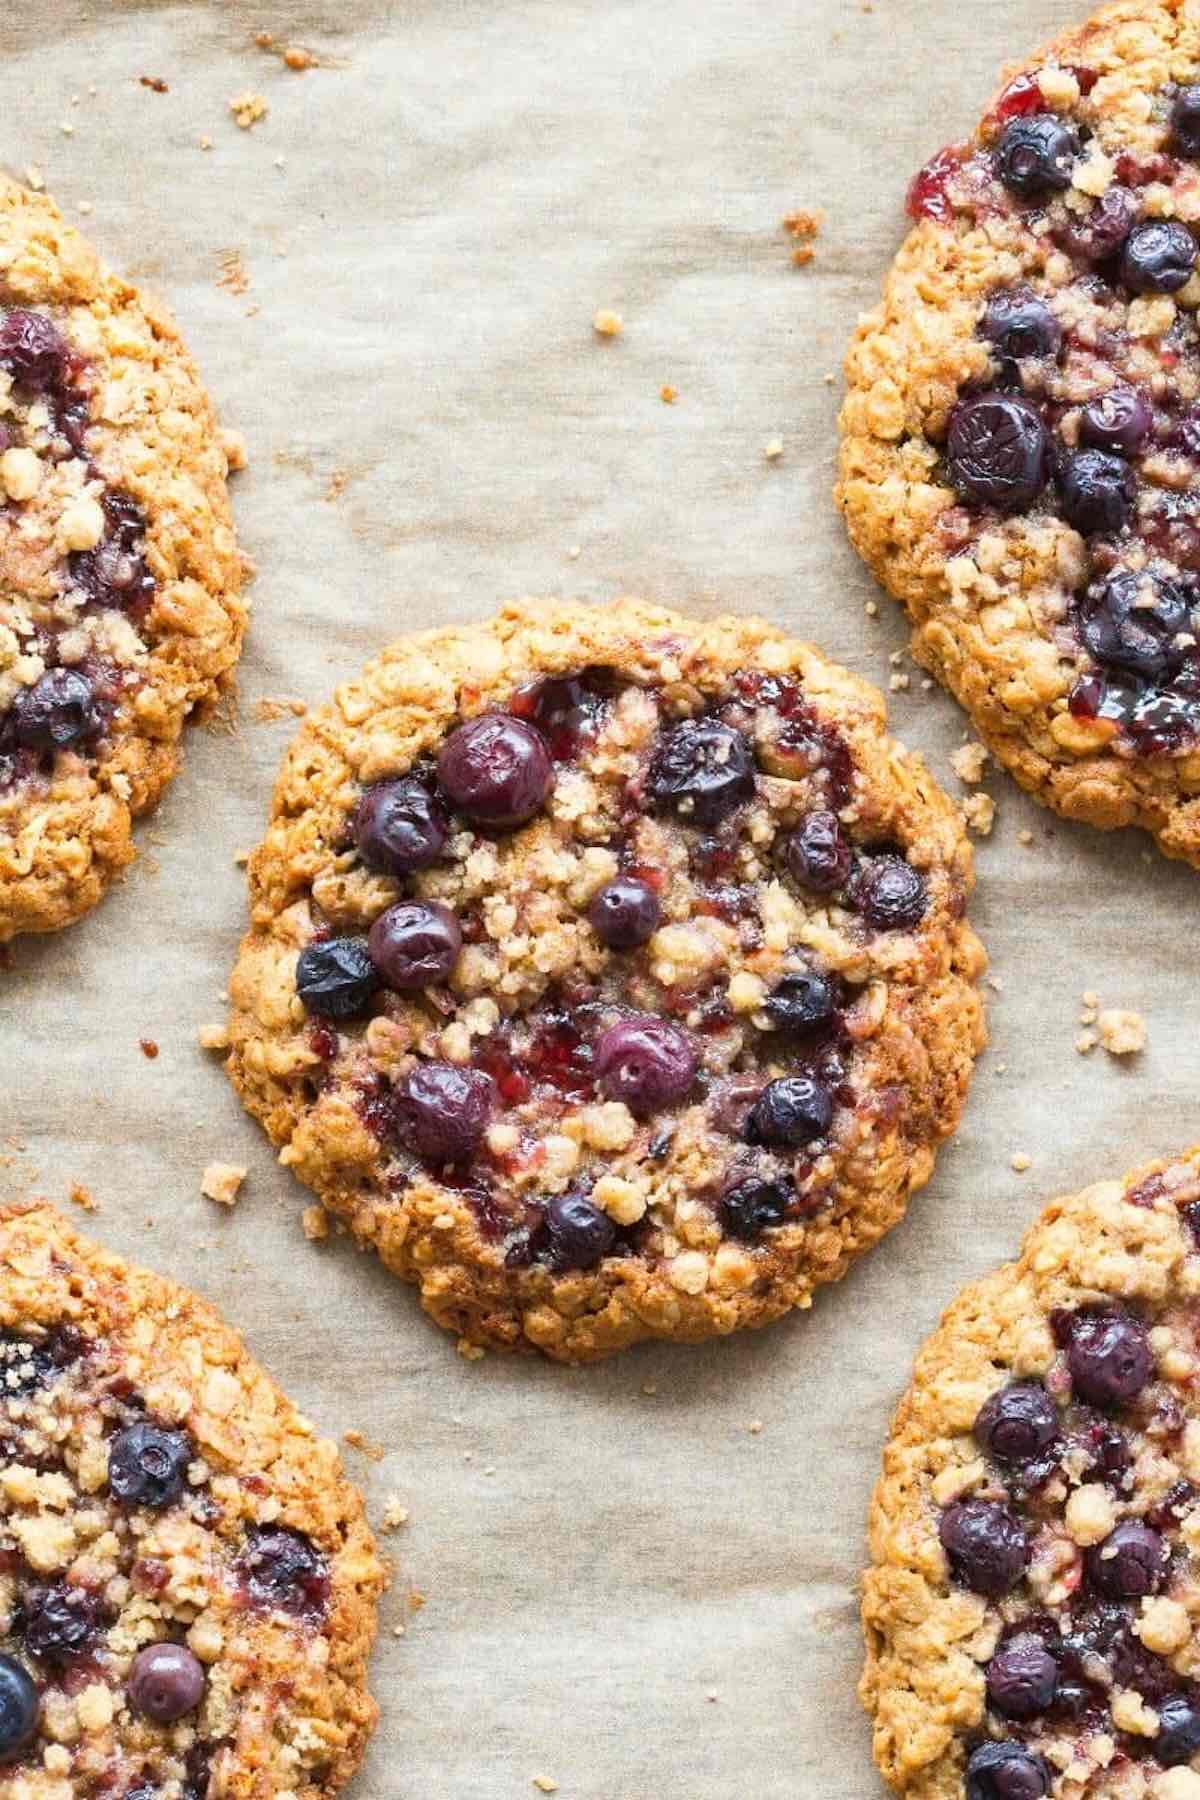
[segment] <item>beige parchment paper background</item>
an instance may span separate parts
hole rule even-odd
[[[1051,820],[995,775],[996,832],[980,849],[976,916],[1002,987],[963,1129],[903,1227],[807,1314],[758,1335],[696,1349],[648,1348],[587,1371],[495,1358],[467,1366],[404,1290],[344,1243],[310,1247],[299,1230],[304,1201],[196,1044],[197,1027],[216,1017],[245,906],[235,854],[258,841],[274,769],[295,721],[257,722],[254,703],[272,695],[318,701],[392,635],[485,612],[511,594],[640,592],[683,607],[763,611],[883,684],[906,632],[847,548],[830,499],[842,348],[900,238],[906,179],[943,142],[969,129],[1000,67],[1075,16],[1064,0],[321,0],[156,4],[151,0],[11,0],[0,9],[0,153],[16,172],[33,163],[114,264],[170,299],[227,423],[245,432],[252,463],[235,487],[242,543],[259,568],[236,733],[199,730],[129,879],[89,921],[53,942],[23,944],[0,988],[3,1136],[0,1194],[88,1186],[102,1203],[84,1229],[210,1294],[323,1431],[358,1430],[387,1451],[380,1463],[346,1451],[376,1521],[392,1491],[410,1508],[373,1672],[384,1719],[355,1800],[524,1800],[541,1773],[569,1800],[878,1800],[855,1689],[860,1653],[854,1589],[879,1448],[914,1350],[960,1284],[1010,1253],[1041,1199],[1195,1138],[1197,882],[1129,836],[1107,839]],[[1082,990],[1145,1012],[1151,1044],[1135,1068],[1073,1052]],[[952,789],[961,715],[915,675],[892,717]],[[201,1170],[216,1158],[249,1165],[242,1203],[229,1215],[199,1196]],[[805,205],[828,213],[812,266],[793,269],[781,217]],[[323,66],[296,74],[251,44],[260,29],[315,50]],[[252,89],[270,105],[255,131],[236,128],[227,101]],[[624,314],[624,337],[600,344],[589,323],[601,305]]]

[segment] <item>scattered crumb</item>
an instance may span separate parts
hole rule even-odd
[[[1035,840],[1033,832],[1028,829],[1024,829],[1018,832],[1018,842],[1024,847],[1032,846]]]
[[[199,1046],[206,1051],[223,1051],[230,1047],[230,1039],[228,1029],[224,1023],[210,1023],[200,1027],[197,1034]]]
[[[1095,1009],[1099,1007],[1100,1001],[1099,996],[1095,991],[1087,990],[1081,996],[1084,1007]]]
[[[559,1791],[559,1784],[549,1776],[544,1774],[532,1776],[532,1785],[544,1794],[552,1794]]]
[[[256,721],[262,723],[273,723],[286,716],[303,717],[307,711],[307,702],[296,696],[264,696],[254,703],[253,714]]]
[[[960,811],[969,830],[979,837],[988,837],[992,832],[995,816],[995,803],[990,796],[982,793],[974,793],[960,804]]]
[[[426,1599],[423,1593],[415,1589],[409,1591],[408,1600],[410,1610],[415,1612],[420,1610],[426,1605]]]
[[[239,1192],[248,1172],[244,1166],[213,1162],[206,1167],[201,1180],[201,1191],[204,1196],[224,1206],[233,1207],[238,1200]]]
[[[483,1347],[472,1343],[464,1337],[459,1339],[456,1346],[459,1354],[465,1361],[474,1362],[482,1360],[486,1353]]]
[[[84,199],[77,202],[77,210],[83,215],[90,215],[93,210],[93,203],[89,200]]]
[[[592,322],[594,332],[600,337],[613,338],[620,336],[624,329],[624,322],[621,315],[611,310],[602,308],[595,312]]]
[[[235,866],[244,867],[248,865],[252,854],[251,850],[240,850],[234,853],[233,859]]]
[[[975,786],[983,779],[984,769],[990,755],[983,743],[969,742],[961,746],[952,753],[949,759],[951,766],[958,777],[965,785]]]
[[[347,1444],[358,1450],[370,1460],[374,1462],[381,1462],[387,1453],[383,1447],[368,1440],[359,1429],[347,1429],[344,1434],[344,1439]]]
[[[45,181],[43,173],[39,167],[31,164],[26,168],[25,179],[28,186],[35,191],[44,191]]]
[[[1105,1009],[1099,1013],[1098,1026],[1100,1043],[1107,1053],[1115,1057],[1123,1057],[1140,1053],[1145,1047],[1147,1040],[1147,1029],[1145,1021],[1141,1014],[1135,1011],[1118,1009]]]
[[[304,47],[297,45],[288,45],[283,52],[283,59],[285,66],[294,71],[300,71],[319,66],[318,59]]]
[[[747,1427],[747,1431],[752,1435],[757,1435],[761,1434],[764,1428],[762,1420],[757,1419],[750,1421]]]
[[[159,1045],[155,1040],[148,1038],[140,1038],[139,1043],[143,1055],[149,1060],[155,1060],[159,1054]]]
[[[219,272],[216,279],[216,285],[235,295],[245,294],[249,287],[249,278],[239,250],[234,249],[221,252],[217,257]]]
[[[652,1397],[658,1393],[658,1383],[652,1380],[646,1380],[641,1387],[641,1393],[645,1396]]]
[[[1032,1158],[1024,1152],[1018,1152],[1011,1155],[1011,1166],[1014,1171],[1020,1173],[1025,1172],[1032,1167]]]
[[[141,85],[157,93],[164,94],[170,92],[168,84],[162,77],[142,75],[138,78]]]
[[[380,1529],[386,1533],[394,1532],[407,1523],[409,1519],[409,1511],[403,1506],[398,1495],[393,1492],[386,1500]]]
[[[324,1241],[329,1235],[329,1222],[328,1215],[322,1206],[314,1204],[306,1207],[302,1212],[301,1221],[304,1234],[309,1241]]]
[[[995,1067],[995,1073],[998,1075],[1002,1075],[1007,1072],[1008,1066],[1006,1062],[1000,1062]]]
[[[668,405],[673,405],[676,401],[678,397],[677,390],[669,384],[663,384],[660,389],[660,398],[662,402]]]
[[[1003,991],[1004,985],[1002,978],[997,975],[993,972],[989,972],[986,978],[988,987],[994,992],[999,993]]]
[[[719,1695],[718,1691],[714,1689],[710,1689],[706,1693],[705,1697],[707,1702],[716,1704],[719,1700]]]
[[[794,265],[800,267],[805,266],[813,260],[815,253],[813,241],[819,234],[824,221],[824,213],[819,209],[801,209],[785,216],[782,222],[783,229],[793,240],[791,259]]]
[[[213,146],[213,140],[207,136],[201,136],[198,140],[198,147],[203,151],[210,151]]]
[[[569,560],[577,560],[581,554],[581,546],[575,545],[568,548],[567,555]]]
[[[240,431],[226,428],[219,431],[219,442],[226,459],[228,469],[230,473],[238,472],[248,467],[248,454],[245,437]]]
[[[774,461],[780,459],[784,453],[784,447],[783,440],[779,437],[774,437],[765,444],[763,454],[767,461]]]
[[[889,678],[889,690],[893,692],[899,692],[908,690],[910,686],[910,677],[906,672],[894,671]]]
[[[1081,1055],[1087,1055],[1094,1049],[1098,1040],[1096,1033],[1090,1030],[1085,1030],[1078,1035],[1075,1041],[1074,1048]]]
[[[864,609],[867,616],[871,618],[877,618],[879,610],[878,604],[875,600],[870,600],[865,603]]]
[[[74,125],[65,121],[60,123],[59,128],[60,133],[66,137],[70,137],[74,135],[75,129]]]
[[[84,1211],[90,1213],[99,1210],[99,1203],[89,1189],[82,1184],[76,1183],[69,1189],[69,1198],[72,1204]]]
[[[268,113],[268,104],[264,97],[251,91],[247,91],[232,98],[229,102],[229,109],[239,127],[244,130],[253,129]]]

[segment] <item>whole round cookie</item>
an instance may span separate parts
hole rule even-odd
[[[895,1791],[920,1800],[1199,1800],[1200,1781],[1200,1152],[1200,1147],[1050,1204],[1027,1235],[1019,1260],[965,1289],[917,1357],[913,1382],[895,1417],[872,1507],[863,1607],[868,1655],[861,1696],[874,1718],[875,1759]]]
[[[879,693],[756,619],[699,623],[630,599],[604,608],[546,600],[510,606],[485,625],[432,632],[397,643],[305,724],[284,762],[267,837],[250,861],[252,924],[233,974],[230,1077],[291,1168],[396,1273],[419,1284],[425,1309],[469,1345],[536,1348],[565,1361],[595,1358],[647,1336],[693,1340],[767,1322],[800,1304],[896,1223],[958,1119],[983,1028],[976,985],[984,955],[964,915],[972,864],[958,816],[919,760],[889,739]]]
[[[970,141],[940,152],[911,185],[908,207],[916,222],[887,279],[882,303],[863,317],[848,357],[838,498],[856,549],[911,615],[913,654],[963,703],[988,747],[1022,785],[1060,814],[1105,828],[1134,824],[1152,833],[1165,853],[1200,865],[1200,349],[1197,233],[1200,229],[1200,14],[1181,0],[1120,0],[1022,66],[996,97]]]
[[[213,699],[237,661],[246,617],[238,592],[242,576],[226,493],[227,452],[195,370],[167,311],[105,268],[49,200],[0,177],[0,940],[63,927],[90,909],[133,855],[131,821],[153,805],[176,770],[180,734],[187,716]]]
[[[208,1303],[168,1280],[129,1265],[77,1235],[49,1205],[37,1201],[0,1209],[0,1789],[7,1800],[68,1800],[120,1795],[125,1800],[313,1800],[338,1792],[357,1768],[378,1713],[364,1686],[383,1573],[357,1492],[344,1477],[332,1442],[320,1440]]]

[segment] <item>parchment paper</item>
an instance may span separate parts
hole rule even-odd
[[[883,684],[905,628],[847,549],[830,498],[842,346],[899,240],[908,174],[973,121],[1002,63],[1069,21],[1070,0],[491,0],[164,5],[43,0],[0,16],[2,152],[15,171],[32,162],[113,263],[172,301],[227,423],[245,431],[252,463],[235,488],[242,542],[259,567],[237,733],[197,732],[133,874],[89,921],[52,942],[23,944],[0,992],[6,1155],[0,1194],[88,1185],[102,1206],[83,1228],[209,1293],[325,1432],[356,1428],[387,1451],[380,1463],[346,1452],[377,1521],[392,1491],[410,1508],[373,1672],[384,1721],[355,1795],[381,1800],[520,1800],[544,1774],[567,1800],[874,1800],[881,1793],[854,1693],[860,1657],[854,1588],[880,1443],[918,1343],[962,1282],[1009,1254],[1042,1199],[1196,1137],[1195,877],[1128,836],[1108,839],[1052,821],[1000,777],[974,912],[1002,986],[963,1130],[905,1224],[804,1318],[704,1349],[652,1347],[573,1373],[524,1359],[465,1364],[405,1290],[342,1242],[314,1250],[299,1232],[304,1201],[194,1040],[220,1002],[245,906],[235,854],[259,839],[274,768],[296,721],[255,722],[255,701],[290,694],[315,702],[403,629],[482,614],[511,594],[641,592],[684,607],[763,610]],[[1083,989],[1146,1013],[1151,1047],[1132,1068],[1073,1052]],[[948,784],[962,716],[915,675],[892,717]],[[201,1170],[216,1158],[250,1165],[242,1203],[229,1215],[199,1196]],[[829,215],[812,265],[793,269],[782,215],[817,205]],[[324,66],[295,74],[250,42],[258,29],[313,49]],[[226,103],[249,88],[271,109],[253,132],[237,129]],[[624,314],[624,337],[597,343],[590,319],[601,305]],[[249,282],[217,285],[231,251]]]

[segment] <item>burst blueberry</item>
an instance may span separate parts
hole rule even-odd
[[[30,309],[14,308],[6,313],[0,321],[0,362],[19,385],[40,392],[55,386],[63,379],[69,350],[66,340],[51,320],[44,315]]]
[[[1145,571],[1123,570],[1098,583],[1084,595],[1080,610],[1080,629],[1084,644],[1095,660],[1103,665],[1149,679],[1159,678],[1180,666],[1182,658],[1181,635],[1190,633],[1194,592],[1184,587],[1180,579]]]
[[[755,769],[751,745],[743,733],[717,719],[687,719],[675,726],[662,737],[651,759],[647,785],[651,800],[660,811],[670,812],[681,821],[707,829],[718,824],[754,793]]]
[[[101,729],[102,719],[92,683],[84,674],[62,666],[48,671],[34,685],[19,689],[10,709],[10,728],[14,741],[23,748],[48,753],[66,749],[97,735]]]
[[[819,1031],[831,1021],[836,1011],[836,992],[831,979],[815,970],[807,969],[793,971],[782,976],[763,1002],[763,1010],[775,1030],[798,1036],[807,1036]]]
[[[491,1120],[495,1102],[495,1087],[490,1077],[479,1070],[439,1061],[420,1062],[398,1085],[394,1098],[396,1129],[401,1143],[427,1162],[440,1165],[465,1162],[475,1152]]]
[[[22,1636],[28,1652],[42,1662],[58,1668],[65,1668],[93,1647],[100,1629],[101,1609],[97,1597],[91,1590],[64,1582],[58,1582],[31,1595],[26,1601]]]
[[[1049,472],[1051,443],[1049,431],[1039,412],[1029,401],[1016,394],[991,392],[963,399],[953,410],[947,441],[947,467],[951,483],[965,502],[1010,513],[1026,509],[1043,489]]]
[[[1159,1729],[1152,1746],[1154,1756],[1166,1767],[1174,1767],[1189,1763],[1200,1751],[1200,1700],[1194,1691],[1170,1696],[1158,1706]]]
[[[278,1608],[300,1618],[317,1619],[327,1608],[331,1588],[327,1560],[305,1533],[287,1526],[258,1526],[250,1528],[246,1544],[235,1565],[244,1585],[247,1603],[258,1608]]]
[[[1081,442],[1091,448],[1125,456],[1133,456],[1142,448],[1149,434],[1153,420],[1151,408],[1143,394],[1136,388],[1118,385],[1085,405],[1080,415],[1079,428]]]
[[[552,1198],[546,1208],[545,1223],[551,1266],[558,1272],[592,1268],[612,1247],[617,1232],[612,1220],[583,1193],[571,1192]]]
[[[818,809],[806,815],[797,828],[787,839],[784,853],[788,869],[796,882],[819,893],[831,893],[844,886],[851,868],[851,848],[836,814],[830,810]]]
[[[1075,453],[1066,460],[1060,478],[1062,512],[1067,521],[1084,535],[1116,535],[1128,524],[1135,497],[1135,478],[1129,464],[1118,456],[1094,448]]]
[[[974,1592],[996,1599],[1008,1591],[1021,1579],[1029,1560],[1030,1548],[1025,1528],[1004,1504],[978,1499],[955,1503],[944,1510],[939,1525],[939,1537],[948,1558],[953,1577]]]
[[[333,937],[307,946],[299,955],[296,971],[296,990],[308,1011],[321,1017],[337,1020],[349,1019],[364,1013],[379,987],[379,975],[364,937]]]
[[[780,1224],[796,1201],[796,1189],[784,1179],[749,1174],[733,1182],[722,1197],[718,1207],[718,1213],[723,1229],[729,1235],[745,1242],[754,1242],[766,1231]]]

